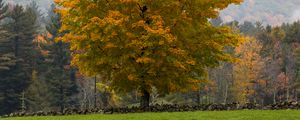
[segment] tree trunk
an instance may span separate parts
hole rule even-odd
[[[141,91],[142,94],[140,102],[140,107],[144,109],[147,108],[149,108],[150,100],[150,93],[144,88],[142,88]]]
[[[298,94],[297,89],[295,95],[296,93],[296,101],[298,101]]]
[[[97,77],[95,75],[94,82],[94,108],[97,108]]]
[[[63,113],[64,107],[64,93],[62,85],[60,85],[60,109],[61,113]]]
[[[287,96],[286,95],[287,99],[286,97],[288,103],[289,99],[289,87],[287,87],[287,92],[286,90],[287,94],[286,92]]]
[[[227,83],[225,90],[224,105],[225,104],[227,103],[228,93],[228,87],[229,87]]]
[[[201,99],[200,101],[201,98],[200,91],[197,91],[197,104],[200,105],[201,103]]]
[[[26,110],[25,97],[25,93],[23,89],[22,96],[21,101],[22,99],[21,104],[21,108],[22,112],[25,112]]]
[[[276,92],[274,90],[273,95],[273,103],[276,104]]]

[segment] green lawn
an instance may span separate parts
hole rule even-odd
[[[10,118],[0,119],[1,120],[300,120],[300,110],[292,110],[270,111],[259,111],[243,110],[241,111],[232,111],[210,112],[191,112],[161,113],[146,113],[124,114],[102,115],[101,114],[97,115],[81,115],[67,116],[51,117],[53,116],[47,117],[32,117],[14,118]]]

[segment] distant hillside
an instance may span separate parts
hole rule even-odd
[[[254,21],[260,21],[266,24],[277,25],[278,25],[284,22],[292,22],[297,20],[300,19],[300,0],[244,0],[244,3],[240,5],[231,5],[230,7],[223,11],[221,15],[224,20],[225,21],[229,21],[233,20],[244,21],[246,21],[244,20],[256,22]]]
[[[223,11],[222,11],[221,15],[225,22],[226,21],[233,21],[231,20],[245,21],[245,20],[254,22],[259,21],[260,21],[266,24],[277,25],[279,25],[284,22],[292,22],[297,20],[300,19],[300,0],[244,0],[244,3],[240,5],[229,5],[231,6]],[[34,0],[41,6],[41,10],[46,11],[44,10],[48,9],[53,0]],[[6,0],[8,1],[12,1],[16,3],[26,4],[30,2],[32,0]]]

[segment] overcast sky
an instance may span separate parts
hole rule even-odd
[[[266,24],[279,25],[283,22],[292,22],[297,20],[300,19],[300,0],[244,0],[244,3],[241,5],[229,5],[231,6],[223,11],[222,11],[221,15],[223,19],[227,22],[232,20],[245,21],[245,20],[254,22],[258,21],[262,22]],[[36,1],[41,7],[41,11],[46,11],[50,6],[53,2],[52,1],[54,0],[33,0]],[[4,1],[16,3],[26,4],[30,3],[31,0],[4,0]]]

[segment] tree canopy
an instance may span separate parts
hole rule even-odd
[[[61,6],[58,10],[62,18],[62,27],[59,31],[68,33],[57,39],[70,43],[73,58],[72,64],[78,67],[81,73],[88,75],[94,75],[99,74],[108,76],[107,82],[114,90],[126,92],[138,89],[142,91],[142,94],[149,93],[151,88],[155,87],[159,92],[163,93],[177,91],[184,91],[190,89],[198,89],[198,84],[205,79],[207,67],[213,67],[218,65],[220,61],[233,61],[234,57],[224,52],[224,46],[237,46],[242,39],[239,35],[235,34],[229,27],[215,27],[210,24],[209,19],[218,17],[218,12],[233,3],[238,4],[243,0],[172,0],[104,0],[56,0],[54,1]]]

